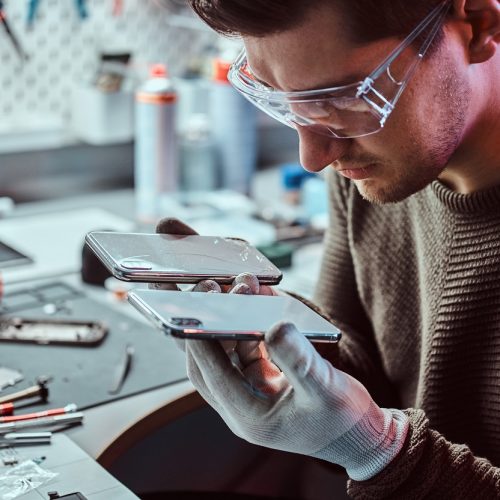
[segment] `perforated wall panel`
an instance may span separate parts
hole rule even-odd
[[[29,0],[5,0],[5,10],[9,22],[30,59],[22,63],[1,25],[0,32],[0,133],[23,124],[23,128],[29,128],[29,121],[48,120],[65,122],[69,119],[71,89],[77,83],[91,81],[98,67],[100,53],[107,50],[127,50],[133,53],[135,65],[140,67],[153,62],[166,62],[172,75],[179,75],[192,56],[199,52],[201,48],[214,41],[214,34],[202,28],[201,23],[189,11],[181,10],[176,0],[122,0],[123,10],[121,15],[113,15],[115,0],[85,0],[89,18],[80,19],[77,8],[77,0],[40,0],[36,19],[32,30],[27,29],[27,17]]]

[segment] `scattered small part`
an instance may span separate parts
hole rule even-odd
[[[0,369],[0,391],[7,387],[13,386],[24,379],[23,375],[20,371],[2,366]]]
[[[54,491],[50,491],[52,492],[48,492],[49,498],[49,500],[87,500],[85,496],[81,493],[80,492],[76,492],[61,496],[58,492]]]
[[[2,461],[4,466],[13,466],[18,464],[19,462],[18,458],[14,457],[6,457],[2,459]]]

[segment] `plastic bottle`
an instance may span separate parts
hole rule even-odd
[[[221,168],[222,187],[247,194],[250,189],[250,180],[256,168],[257,152],[257,109],[234,89],[228,81],[227,76],[230,64],[225,60],[217,58],[213,61],[212,76],[212,87],[210,95],[210,114],[214,137],[218,151]]]
[[[158,64],[151,67],[150,78],[136,91],[135,166],[135,177],[136,213],[139,222],[152,223],[160,217],[160,203],[162,195],[176,191],[178,184],[178,148],[175,128],[177,95],[169,79],[164,65]]]
[[[321,176],[315,175],[304,180],[302,187],[301,199],[305,214],[310,219],[319,215],[326,215],[328,212],[328,191],[326,182]]]
[[[210,123],[208,117],[203,114],[193,114],[188,120],[180,140],[180,168],[181,188],[185,191],[212,191],[218,188],[219,184],[219,171],[217,161],[217,152],[211,131]]]
[[[306,171],[300,164],[292,163],[287,163],[280,167],[282,186],[284,193],[284,201],[291,205],[299,205],[301,201],[301,189],[303,184],[308,178],[316,176],[316,174]]]

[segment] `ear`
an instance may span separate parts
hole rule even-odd
[[[455,17],[466,23],[469,27],[470,36],[469,45],[469,55],[471,64],[475,64],[484,62],[492,58],[495,54],[500,43],[500,0],[454,0],[453,3]]]

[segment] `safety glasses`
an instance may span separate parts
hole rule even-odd
[[[396,49],[368,76],[363,80],[349,85],[315,90],[286,92],[276,90],[257,80],[249,67],[245,51],[241,52],[230,68],[228,76],[230,82],[238,91],[256,106],[269,115],[284,124],[293,128],[304,127],[319,134],[341,138],[353,138],[374,134],[382,129],[406,86],[442,26],[450,5],[450,0],[447,0],[436,7]],[[396,60],[429,28],[428,33],[416,54],[412,54],[410,63],[405,63],[402,70]]]

